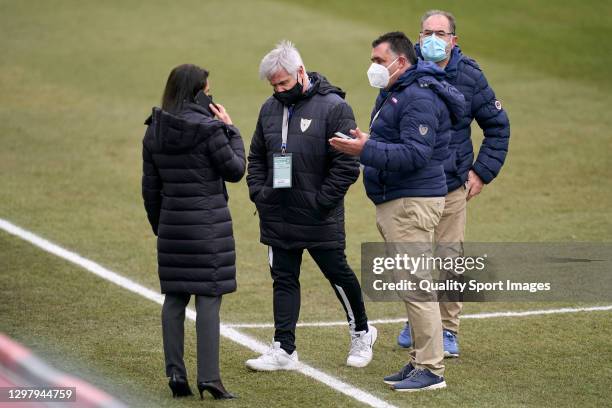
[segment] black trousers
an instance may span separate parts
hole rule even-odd
[[[299,317],[300,305],[300,285],[299,278],[303,249],[287,250],[276,247],[269,247],[269,254],[270,268],[273,281],[273,307],[275,326],[274,340],[281,343],[281,348],[291,355],[295,349],[295,329]],[[356,331],[367,331],[367,318],[360,285],[354,273],[346,261],[346,257],[343,249],[329,250],[308,249],[308,251],[322,272],[329,281],[337,297],[344,308],[350,329]]]
[[[219,366],[219,349],[220,321],[219,314],[222,297],[195,296],[197,348],[197,382],[215,381],[220,379]],[[162,310],[162,329],[166,371],[167,377],[172,377],[174,373],[178,378],[188,379],[183,357],[184,353],[184,331],[185,309],[190,300],[191,294],[166,293]]]

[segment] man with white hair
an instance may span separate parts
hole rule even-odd
[[[259,70],[261,79],[267,79],[275,92],[262,106],[250,148],[247,181],[251,200],[255,203],[260,216],[260,241],[268,246],[269,264],[273,282],[273,309],[275,325],[274,339],[269,350],[261,356],[246,362],[248,368],[259,371],[291,370],[298,368],[298,356],[295,344],[295,330],[300,308],[300,287],[299,276],[303,250],[307,250],[330,283],[346,314],[350,330],[351,343],[346,365],[363,368],[372,360],[372,348],[377,336],[376,328],[369,326],[359,282],[346,260],[343,199],[348,189],[359,177],[359,164],[355,158],[332,149],[327,142],[337,132],[346,133],[356,126],[352,109],[344,99],[345,93],[316,72],[307,72],[299,53],[290,41],[282,41],[262,59]]]

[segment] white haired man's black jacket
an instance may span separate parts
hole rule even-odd
[[[331,84],[321,75],[313,72],[309,73],[310,87],[299,102],[293,106],[288,128],[287,153],[292,153],[292,188],[273,189],[273,153],[281,153],[281,140],[283,105],[272,96],[262,106],[250,148],[247,180],[251,200],[255,203],[260,217],[260,239],[263,244],[286,249],[314,248],[319,249],[336,249],[345,247],[344,213],[343,199],[350,186],[359,177],[359,165],[357,159],[334,150],[327,141],[338,131],[348,134],[349,130],[356,127],[354,116],[351,108],[344,99],[346,93]]]

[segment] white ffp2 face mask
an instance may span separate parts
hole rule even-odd
[[[371,86],[377,88],[386,88],[389,82],[391,76],[389,73],[388,68],[383,65],[375,63],[372,63],[367,72],[368,79]],[[399,58],[396,58],[389,66],[393,65]]]

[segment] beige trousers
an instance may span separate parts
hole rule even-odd
[[[463,185],[461,187],[448,193],[445,200],[444,210],[441,218],[435,229],[434,239],[437,246],[435,255],[441,257],[454,257],[463,256],[463,245],[465,236],[466,216],[466,204],[467,190]],[[462,302],[440,302],[439,305],[443,329],[451,331],[455,333],[459,332],[460,319],[459,317],[462,310]],[[450,278],[454,276],[454,272],[448,271],[440,271],[440,278]]]
[[[419,249],[417,253],[408,255],[417,257],[422,254],[429,258],[433,253],[434,231],[444,211],[445,197],[440,197],[407,197],[386,202],[376,206],[376,214],[377,226],[384,240],[389,243],[416,243]],[[413,340],[413,346],[410,352],[410,361],[414,367],[427,369],[436,375],[444,376],[442,328],[440,313],[440,309],[437,302],[433,301],[414,302],[409,299],[404,299],[408,318],[411,324],[411,333]],[[430,271],[419,271],[419,279],[431,279]],[[395,279],[411,278],[403,275],[409,272],[396,270]]]

